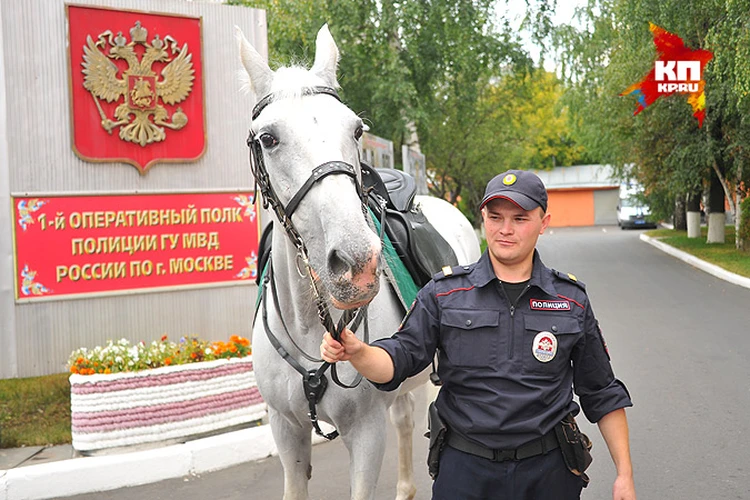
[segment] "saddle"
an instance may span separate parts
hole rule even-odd
[[[384,220],[385,231],[402,263],[418,288],[423,287],[442,267],[458,265],[457,257],[450,246],[423,214],[419,206],[414,204],[416,192],[416,183],[410,175],[396,169],[376,169],[361,163],[364,190],[367,195],[367,205],[378,221]],[[259,285],[271,250],[271,232],[272,224],[268,224],[262,234],[259,244],[259,272],[255,283]]]
[[[414,204],[416,189],[415,180],[409,174],[393,169],[374,169],[368,165],[362,164],[363,185],[367,196],[368,206],[378,220],[382,220],[382,211],[385,210],[385,231],[398,255],[417,286],[421,289],[442,267],[458,265],[457,257],[450,246],[423,214],[419,206]]]

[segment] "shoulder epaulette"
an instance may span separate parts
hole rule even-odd
[[[433,281],[438,281],[446,278],[468,274],[471,270],[471,266],[444,266],[440,272],[436,273],[433,277]]]
[[[556,277],[564,281],[574,284],[580,288],[584,291],[586,291],[586,285],[582,282],[577,279],[576,276],[570,273],[564,273],[553,269],[552,270]]]

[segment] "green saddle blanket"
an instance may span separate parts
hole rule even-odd
[[[414,280],[401,259],[398,255],[387,233],[383,232],[382,251],[382,256],[385,263],[384,273],[397,295],[405,311],[408,311],[413,303],[419,290]],[[380,222],[369,208],[368,211],[374,223],[377,233],[380,234]]]

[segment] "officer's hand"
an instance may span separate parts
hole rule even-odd
[[[630,476],[618,476],[613,486],[613,500],[636,500],[635,488],[632,475]]]
[[[346,361],[350,360],[352,356],[358,353],[362,347],[363,343],[349,329],[345,328],[342,332],[339,341],[334,340],[328,331],[325,334],[320,349],[321,356],[325,362],[334,363],[340,361]]]

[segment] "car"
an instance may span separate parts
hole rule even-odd
[[[644,228],[655,228],[658,226],[651,217],[650,208],[642,202],[637,193],[630,189],[621,189],[621,192],[617,207],[617,222],[621,229]]]

